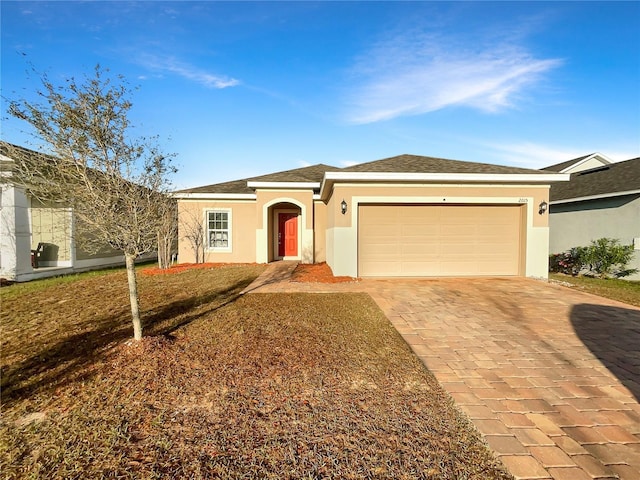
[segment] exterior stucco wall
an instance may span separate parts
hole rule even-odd
[[[196,260],[193,244],[186,236],[196,233],[196,229],[200,228],[200,233],[203,237],[204,253],[204,261],[216,263],[251,263],[256,262],[255,253],[255,247],[256,205],[254,201],[222,201],[190,200],[178,200],[178,213],[179,217],[178,232],[178,263],[194,263]],[[225,209],[231,211],[231,247],[229,251],[214,251],[207,248],[206,235],[206,210]]]
[[[322,201],[314,201],[314,259],[315,263],[326,262],[326,240],[327,218],[327,207]]]
[[[335,275],[358,276],[358,270],[358,205],[368,203],[427,204],[510,204],[527,206],[523,221],[524,275],[530,277],[548,278],[548,239],[549,231],[547,214],[539,215],[537,206],[543,201],[548,202],[549,186],[490,185],[384,185],[341,184],[335,186],[327,202],[327,231],[326,235],[327,261]],[[343,215],[340,210],[340,204],[343,198],[348,203],[347,212]]]
[[[102,258],[103,259],[112,259],[118,257],[122,257],[122,262],[124,262],[124,257],[120,251],[111,248],[107,246],[105,246],[95,253],[90,253],[84,250],[80,247],[75,247],[75,257],[76,261],[90,261]]]
[[[636,194],[617,197],[551,205],[549,222],[550,226],[550,246],[549,253],[560,253],[573,247],[590,245],[590,241],[605,237],[618,239],[623,244],[632,244],[634,238],[640,238],[640,195]],[[640,250],[636,250],[634,258],[628,267],[640,269]],[[640,273],[626,278],[640,280]]]

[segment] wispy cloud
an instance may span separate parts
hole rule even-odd
[[[378,44],[356,62],[354,70],[355,84],[350,93],[351,107],[347,117],[350,122],[358,124],[370,123],[402,116],[422,114],[455,105],[471,107],[488,112],[494,112],[513,106],[517,95],[527,87],[540,80],[542,74],[562,64],[560,59],[536,59],[523,48],[503,40],[495,44],[469,43],[462,44],[455,39],[440,35],[410,34],[405,33],[385,42]]]
[[[151,55],[144,55],[139,58],[139,62],[145,67],[155,71],[172,73],[209,88],[221,89],[235,86],[240,84],[240,81],[234,78],[209,72],[185,62],[180,61],[173,57],[162,57]]]
[[[339,166],[344,168],[356,165],[363,162],[361,162],[350,160],[342,160],[338,162]]]
[[[521,142],[519,143],[487,144],[481,144],[480,148],[484,147],[493,151],[496,156],[509,165],[516,165],[528,168],[533,168],[537,169],[576,158],[596,152],[596,150],[583,149],[579,147],[569,147],[563,146],[545,145],[529,142]],[[637,157],[639,153],[632,150],[606,149],[597,151],[613,161],[621,161]]]
[[[497,157],[504,161],[505,164],[527,168],[533,168],[537,169],[541,168],[589,154],[594,152],[588,151],[584,151],[574,148],[563,146],[544,145],[530,142],[520,142],[518,143],[483,144],[483,146],[494,152]]]

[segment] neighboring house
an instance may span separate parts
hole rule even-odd
[[[106,246],[99,254],[89,254],[77,246],[74,241],[75,222],[71,209],[53,205],[46,205],[28,196],[24,190],[0,182],[1,195],[0,212],[0,278],[19,282],[71,273],[125,263],[122,253]],[[19,148],[35,155],[39,153],[0,141],[0,175],[6,176],[12,167],[14,161],[9,155],[9,148]]]
[[[204,239],[204,261],[209,262],[248,262],[267,263],[281,258],[309,263],[327,262],[335,274],[356,277],[449,276],[512,276],[547,277],[549,229],[546,211],[550,183],[568,180],[568,175],[535,170],[410,155],[402,155],[341,169],[319,165],[185,190],[177,193],[179,213],[179,263],[196,262],[193,234]]]
[[[636,251],[633,260],[628,267],[640,269],[640,158],[614,163],[602,154],[596,153],[542,169],[549,172],[570,173],[570,182],[553,184],[550,191],[550,248],[549,253],[560,253],[573,247],[590,245],[590,241],[605,237],[619,239],[622,244],[633,244]],[[626,278],[633,279],[640,279],[640,273]]]

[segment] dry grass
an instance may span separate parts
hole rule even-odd
[[[361,294],[252,294],[237,298],[237,293],[261,270],[261,266],[189,271],[169,276],[143,277],[140,282],[148,332],[155,334],[136,345],[124,341],[132,332],[127,318],[126,289],[122,272],[46,288],[31,298],[3,292],[3,410],[0,438],[1,471],[4,478],[375,478],[494,479],[511,478],[492,455],[473,428],[414,355],[368,296]]]
[[[563,282],[569,283],[579,290],[607,298],[619,301],[640,307],[640,281],[635,281],[616,279],[605,279],[581,276],[574,277],[569,275],[554,273],[549,273],[550,279]]]

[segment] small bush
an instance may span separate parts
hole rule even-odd
[[[627,269],[628,264],[633,257],[634,250],[632,245],[621,245],[618,239],[602,238],[592,241],[590,245],[585,247],[574,247],[562,253],[550,255],[549,271],[555,273],[562,273],[576,276],[585,269],[590,273],[602,278],[613,277],[624,277],[636,273],[638,269]]]
[[[609,276],[622,277],[627,276],[637,272],[637,269],[628,269],[627,266],[633,256],[634,251],[632,245],[621,245],[618,239],[603,238],[591,241],[591,245],[584,249],[583,256],[584,263],[588,265],[591,272],[596,274],[602,278],[611,277]]]
[[[585,247],[575,247],[562,253],[550,255],[550,272],[568,274],[574,276],[578,275],[584,267],[584,263],[583,258]]]

